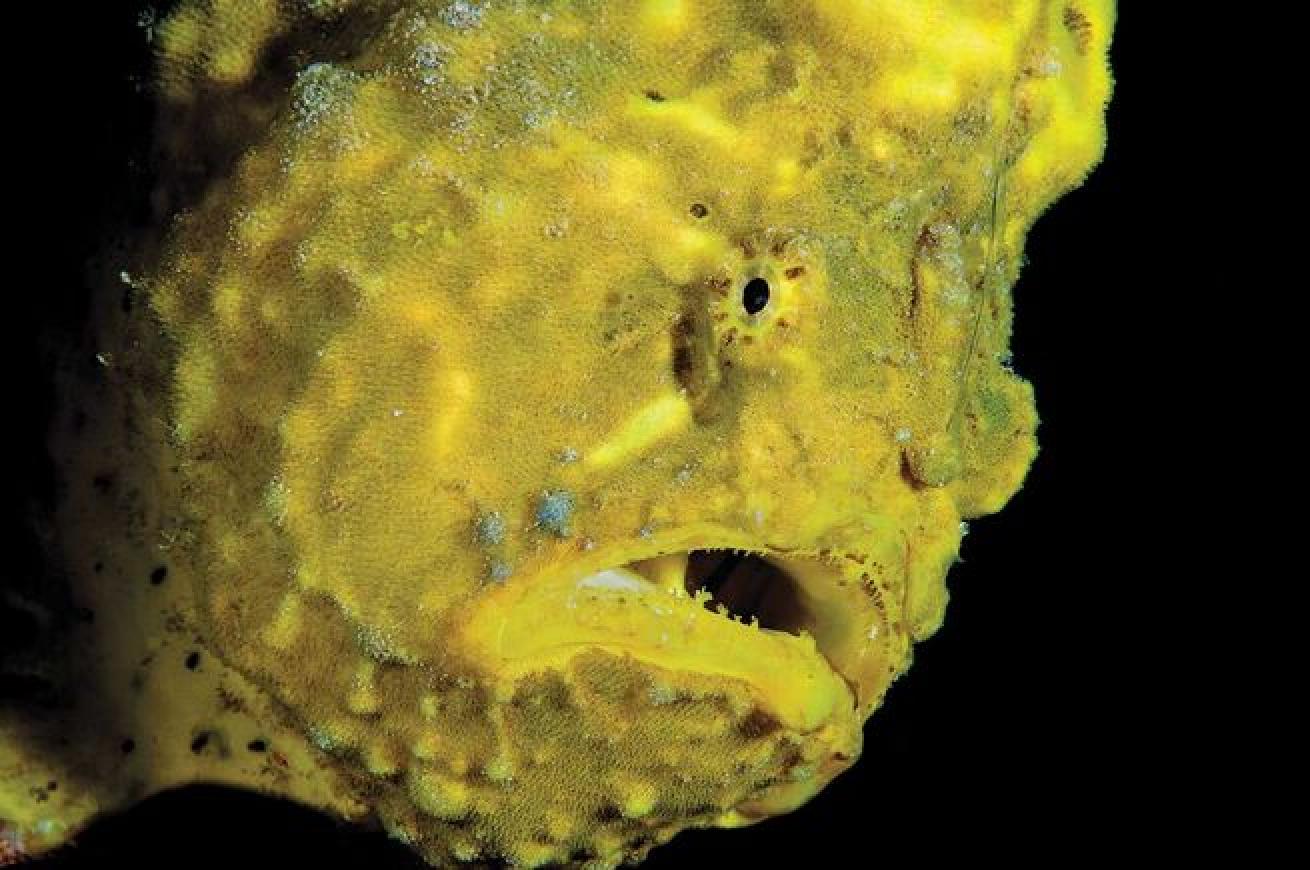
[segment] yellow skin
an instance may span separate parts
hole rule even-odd
[[[11,848],[48,849],[95,814],[180,782],[216,779],[289,796],[354,818],[370,812],[434,863],[505,858],[517,864],[633,862],[686,826],[736,826],[797,807],[858,758],[862,726],[921,640],[940,625],[964,520],[998,510],[1019,486],[1035,452],[1032,390],[1006,366],[1012,285],[1031,221],[1086,174],[1102,152],[1111,0],[865,0],[422,3],[412,0],[186,1],[161,28],[161,209],[180,213],[159,242],[145,240],[146,277],[126,276],[150,309],[131,318],[102,306],[102,370],[89,426],[55,435],[70,481],[59,540],[77,594],[106,611],[72,655],[98,677],[64,721],[0,713],[0,799]],[[702,550],[750,552],[777,570],[747,572],[715,596],[742,614],[751,583],[771,591],[737,619],[697,590]],[[79,750],[50,750],[54,727],[85,727]],[[109,463],[124,494],[106,498],[90,481]],[[27,780],[58,777],[69,784],[35,803]],[[745,285],[767,280],[768,304],[749,312]],[[274,764],[243,749],[255,737],[275,746]],[[158,562],[169,568],[166,584],[141,583]],[[127,732],[151,751],[122,755]],[[190,649],[205,652],[203,667],[178,664]]]

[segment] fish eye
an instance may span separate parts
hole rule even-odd
[[[753,315],[758,313],[767,306],[770,296],[770,289],[767,280],[761,277],[754,277],[744,285],[742,296],[742,303],[747,313]]]

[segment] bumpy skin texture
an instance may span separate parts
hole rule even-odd
[[[161,532],[184,618],[256,723],[296,746],[304,771],[295,783],[183,764],[138,773],[146,791],[199,776],[241,782],[355,815],[368,808],[433,862],[503,858],[519,864],[634,861],[687,825],[739,825],[799,805],[858,757],[862,727],[919,640],[939,626],[964,520],[998,510],[1018,487],[1035,453],[1033,393],[1007,366],[1010,296],[1025,232],[1042,209],[1081,179],[1101,153],[1112,6],[1108,0],[485,2],[209,0],[184,3],[161,28],[161,209],[179,212],[139,289],[150,315],[119,331],[120,368],[103,399],[143,419],[117,455]],[[757,554],[788,573],[787,594],[737,621],[687,591],[687,551],[727,548]],[[102,795],[71,822],[132,796],[99,783],[116,775],[101,767],[83,786]],[[747,283],[764,278],[770,297],[755,314],[742,304]],[[35,751],[10,749],[15,765],[34,764]],[[7,725],[12,747],[33,730]]]

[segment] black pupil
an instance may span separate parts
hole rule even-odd
[[[768,283],[765,279],[757,277],[750,280],[743,289],[742,301],[744,307],[749,314],[756,314],[768,304],[770,291]]]

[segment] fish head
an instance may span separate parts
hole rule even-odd
[[[154,332],[137,338],[160,361],[164,513],[178,516],[175,576],[188,578],[204,643],[281,707],[333,770],[354,783],[391,831],[437,861],[503,858],[519,863],[634,860],[687,826],[742,825],[799,806],[859,757],[863,725],[945,612],[946,579],[968,519],[998,510],[1018,487],[1035,452],[1033,392],[1009,367],[1010,293],[1028,226],[1100,156],[1109,3],[685,3],[339,3],[182,6],[161,28],[162,142],[173,155],[159,201],[181,203],[145,284]]]

